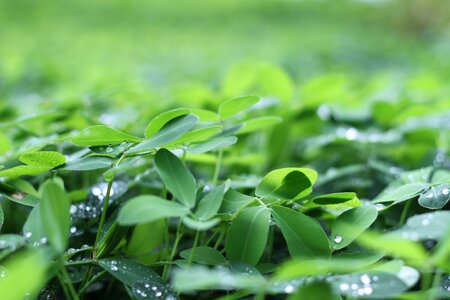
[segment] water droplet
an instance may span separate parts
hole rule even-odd
[[[349,290],[350,286],[350,285],[346,283],[344,283],[340,284],[340,287],[339,287],[341,291],[345,291]]]
[[[345,135],[346,139],[351,140],[355,140],[358,134],[358,130],[355,128],[351,127],[346,130]]]
[[[385,207],[386,206],[380,203],[376,203],[378,204],[375,204],[375,209],[376,207],[377,211],[380,211],[384,209]]]
[[[358,289],[358,285],[354,283],[352,284],[351,285],[351,289],[353,290],[357,290]]]
[[[27,232],[24,234],[26,238],[30,238],[32,236],[32,232]]]
[[[342,236],[338,235],[336,235],[333,240],[336,244],[340,244],[342,242],[343,238]]]
[[[293,292],[294,292],[294,286],[292,285],[287,285],[284,290],[285,293],[289,294]]]
[[[423,226],[427,226],[432,222],[428,219],[423,219],[421,223]]]
[[[107,147],[105,151],[106,153],[110,153],[114,151],[114,149],[113,148],[109,146],[110,147]]]
[[[361,276],[360,279],[363,284],[370,284],[371,280],[369,276],[366,274],[365,274]]]
[[[428,193],[426,196],[426,198],[430,199],[433,198],[433,194],[432,193]]]
[[[446,188],[445,187],[442,191],[442,194],[445,195],[449,195],[450,191],[450,189]]]

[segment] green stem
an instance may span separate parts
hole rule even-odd
[[[179,241],[180,241],[183,235],[183,234],[181,231],[182,224],[180,219],[180,221],[177,228],[176,235],[174,243],[171,254],[170,253],[169,261],[172,261],[177,251]],[[165,281],[167,281],[172,265],[170,264],[166,264],[168,265],[165,265],[163,270],[162,279]]]
[[[220,246],[226,232],[226,231],[225,227],[224,227],[213,248],[217,250],[218,247]]]
[[[408,200],[410,201],[407,201],[402,211],[400,218],[399,225],[403,225],[405,223],[407,215],[408,215],[409,209],[411,205],[412,201],[413,200]]]
[[[110,198],[110,194],[113,182],[112,180],[109,182],[108,183],[107,190],[103,205],[102,213],[101,216],[97,233],[96,238],[94,244],[94,251],[96,251],[97,244],[100,238],[103,228],[106,218],[107,210]]]
[[[223,155],[223,151],[221,148],[218,152],[218,154],[215,167],[213,179],[213,184],[216,186],[219,178],[220,169],[222,162]]]
[[[197,246],[200,234],[200,231],[196,231],[196,232],[193,245],[191,249],[191,253],[190,254],[187,262],[187,266],[189,266],[190,265],[192,261],[194,256],[195,250]]]
[[[63,290],[63,292],[65,296],[66,299],[70,299],[72,298],[71,295],[68,290],[66,285],[64,281],[64,279],[62,275],[58,274],[57,277]]]
[[[84,294],[84,293],[86,290],[90,285],[98,280],[107,274],[106,270],[101,272],[91,278],[80,290],[80,294]]]
[[[62,275],[64,280],[66,283],[68,287],[69,293],[70,293],[73,300],[79,300],[79,297],[73,285],[69,275],[66,270],[64,266],[61,270]]]
[[[65,266],[77,266],[82,265],[95,264],[95,266],[97,262],[94,260],[90,259],[90,260],[71,261],[69,261],[65,262]]]
[[[431,291],[430,293],[429,300],[433,300],[438,299],[439,295],[439,291],[442,277],[442,271],[441,269],[437,269],[435,272],[434,277],[432,283]]]

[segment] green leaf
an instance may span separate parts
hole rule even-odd
[[[87,128],[78,133],[75,137],[72,138],[72,143],[79,146],[93,146],[114,145],[119,144],[123,142],[141,142],[142,138],[137,137],[129,135],[118,130],[108,127],[104,125],[96,125]]]
[[[409,289],[408,287],[403,281],[393,274],[377,271],[370,271],[368,272],[361,272],[344,275],[338,275],[331,277],[329,282],[344,295],[350,297],[358,296],[358,298],[369,299],[392,299]],[[355,290],[351,287],[357,288]]]
[[[32,244],[36,243],[38,245],[42,244],[41,243],[41,239],[45,237],[44,229],[43,226],[42,222],[40,218],[41,214],[40,210],[40,206],[38,203],[31,211],[23,227],[23,232],[29,242]]]
[[[376,220],[378,213],[376,207],[369,205],[364,205],[346,211],[339,216],[333,223],[332,228],[331,240],[333,249],[337,250],[345,247],[355,240],[359,235],[363,232]]]
[[[110,158],[109,157],[97,156],[86,156],[88,157],[83,157],[78,159],[67,162],[67,164],[61,169],[59,170],[78,171],[88,171],[100,169],[103,169],[111,167],[114,161]]]
[[[50,169],[47,167],[25,166],[25,165],[23,166],[19,166],[8,169],[7,169],[0,171],[0,177],[6,177],[10,179],[15,178],[22,176],[34,176],[48,171]]]
[[[47,236],[50,243],[54,249],[60,253],[63,253],[66,249],[69,237],[70,217],[70,202],[66,193],[59,183],[55,180],[47,180],[41,188],[40,216],[43,228]]]
[[[140,282],[146,282],[150,284],[158,283],[159,284],[164,284],[160,276],[148,266],[141,264],[136,261],[130,259],[112,258],[107,259],[100,259],[98,262],[101,267],[118,280],[131,287]]]
[[[160,254],[158,251],[158,247],[164,243],[166,229],[167,224],[165,219],[160,219],[160,220],[148,223],[139,224],[134,227],[131,237],[127,241],[127,246],[125,252],[130,257],[136,257],[139,262],[146,264],[150,264],[156,262]]]
[[[254,201],[255,198],[238,192],[235,190],[231,188],[230,187],[226,193],[225,193],[221,207],[219,211],[221,213],[230,213],[236,210],[250,202]]]
[[[272,214],[282,233],[287,243],[289,252],[292,257],[312,258],[323,257],[329,257],[331,253],[328,239],[325,233],[318,223],[301,213],[285,207],[275,206],[272,209]]]
[[[260,259],[264,251],[267,241],[268,233],[270,222],[270,210],[263,207],[250,207],[243,210],[236,218],[228,229],[225,242],[225,247],[228,259],[231,260],[244,262],[252,265],[256,265]]]
[[[342,300],[342,298],[339,294],[328,282],[324,281],[314,281],[310,283],[302,286],[293,294],[288,297],[287,300],[301,300],[305,299],[316,300],[328,299],[329,300]]]
[[[440,209],[444,207],[448,203],[450,199],[450,184],[441,184],[443,185],[436,186],[431,188],[427,191],[421,194],[418,201],[420,205],[426,208],[431,209]]]
[[[243,123],[243,127],[239,129],[236,133],[237,135],[260,131],[269,127],[271,127],[281,122],[283,118],[276,116],[264,116],[262,117],[255,118],[253,119],[247,120]]]
[[[159,283],[152,283],[150,284],[146,281],[141,281],[133,285],[131,291],[134,297],[133,299],[140,300],[158,300],[162,299],[177,300],[178,298],[175,293],[170,286],[165,284]]]
[[[329,273],[348,273],[366,269],[373,264],[382,259],[385,253],[383,252],[369,252],[353,252],[345,253],[345,255],[337,255],[330,258],[298,259],[285,262],[277,271],[274,278],[278,280],[290,280],[301,277],[310,276],[325,275]]]
[[[216,218],[204,221],[196,220],[189,217],[184,217],[182,220],[184,224],[187,227],[193,230],[200,231],[204,231],[210,229],[216,225],[220,222],[220,219]]]
[[[153,151],[157,148],[165,146],[169,144],[182,136],[186,132],[190,130],[195,124],[198,120],[197,116],[191,114],[187,114],[173,119],[169,122],[159,131],[148,139],[142,142],[138,145],[130,149],[125,153],[130,154],[144,153]]]
[[[379,203],[392,202],[395,204],[402,202],[415,197],[422,193],[427,187],[425,184],[419,183],[410,183],[393,189],[389,189],[384,192],[377,197],[372,203]]]
[[[226,101],[221,104],[218,111],[222,119],[225,119],[230,117],[252,106],[258,102],[259,98],[255,96],[244,96],[242,97],[234,98]]]
[[[15,203],[27,206],[33,207],[37,205],[40,201],[40,199],[39,198],[29,194],[28,195],[24,193],[15,193],[10,196],[6,195],[4,195],[4,197],[11,201],[15,202]]]
[[[24,236],[16,234],[1,234],[0,237],[0,249],[10,248],[14,250],[15,250],[25,245],[26,241],[26,239]]]
[[[159,174],[167,188],[174,196],[180,202],[187,207],[191,208],[195,205],[196,199],[196,181],[192,174],[178,157],[166,149],[160,149],[156,154],[154,159],[156,168]]]
[[[25,164],[30,166],[41,167],[45,167],[51,169],[66,163],[66,159],[64,155],[57,152],[51,151],[41,151],[37,152],[29,153],[20,156],[19,160]]]
[[[423,214],[415,215],[409,218],[404,226],[396,230],[390,232],[385,236],[392,237],[403,238],[408,240],[417,241],[434,240],[439,241],[445,237],[450,224],[450,211],[436,211],[432,212]]]
[[[180,137],[176,140],[167,146],[168,147],[179,145],[187,143],[193,143],[200,142],[206,140],[215,135],[216,135],[222,131],[222,126],[210,126],[212,127],[207,127],[191,131],[189,131],[185,133]]]
[[[317,172],[311,169],[303,168],[285,168],[272,171],[265,176],[256,188],[255,194],[260,197],[272,197],[284,199],[295,199],[303,197],[311,193],[312,191],[312,186],[317,179]]]
[[[213,248],[204,246],[200,246],[195,248],[194,254],[192,260],[192,261],[196,263],[209,265],[213,266],[218,265],[224,265],[228,263],[224,256],[217,250]],[[185,259],[189,259],[190,255],[191,255],[192,249],[188,249],[181,252],[180,256]]]
[[[26,251],[28,252],[21,253],[8,260],[4,264],[5,274],[0,278],[0,294],[2,299],[14,300],[29,299],[37,298],[39,292],[44,286],[47,279],[47,266],[42,256],[36,252]]]
[[[195,154],[199,154],[207,152],[214,150],[221,149],[221,148],[235,144],[237,141],[237,137],[231,136],[227,137],[221,137],[205,142],[192,145],[188,147],[187,152]]]
[[[316,204],[323,205],[331,205],[340,204],[354,200],[357,196],[356,193],[350,192],[342,192],[340,193],[333,193],[319,196],[311,200]]]
[[[145,130],[145,136],[147,139],[154,135],[170,121],[178,117],[189,114],[191,110],[183,108],[177,108],[179,109],[175,109],[164,112],[158,115],[150,121]]]
[[[181,217],[186,215],[189,213],[189,209],[175,202],[165,200],[159,197],[151,195],[142,195],[131,199],[121,208],[117,220],[120,225],[132,225],[146,223],[158,220],[159,219],[171,217]]]
[[[211,218],[216,215],[222,203],[223,198],[226,186],[226,184],[222,184],[221,186],[215,188],[211,191],[204,197],[200,201],[196,210],[195,215],[198,220],[207,220]]]

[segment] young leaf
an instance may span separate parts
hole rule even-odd
[[[192,128],[198,120],[197,116],[191,114],[187,114],[173,119],[162,127],[160,131],[138,145],[128,150],[126,153],[129,154],[145,153],[148,152],[153,151],[157,148],[165,146],[169,144],[177,139]]]
[[[234,98],[226,101],[221,104],[218,111],[222,119],[225,119],[230,117],[252,106],[258,102],[259,98],[255,96],[244,96],[242,97]]]
[[[195,179],[191,173],[179,158],[169,151],[165,149],[160,149],[156,154],[154,159],[156,168],[168,190],[173,194],[175,198],[187,207],[191,208],[195,205],[196,199],[196,183]]]
[[[271,127],[281,122],[283,118],[276,116],[263,116],[265,117],[260,117],[248,120],[247,120],[243,123],[243,127],[239,129],[236,133],[237,135],[241,134],[245,134],[253,132],[260,131],[269,127]]]
[[[72,143],[79,146],[93,146],[114,145],[119,144],[123,142],[129,141],[134,142],[141,142],[142,138],[137,137],[129,135],[118,130],[108,127],[104,125],[96,125],[87,128],[78,133],[75,137],[72,138]]]
[[[368,205],[364,205],[346,211],[339,216],[333,223],[331,236],[332,238],[332,247],[337,250],[345,247],[353,241],[373,223],[376,219],[378,214],[377,210],[375,206]]]
[[[427,191],[421,194],[418,201],[420,205],[426,208],[431,209],[440,209],[444,207],[448,203],[450,199],[450,184],[441,184],[443,185],[436,186],[431,188]]]
[[[350,201],[351,201],[357,197],[356,193],[350,192],[343,192],[339,193],[334,193],[323,195],[317,197],[312,200],[315,204],[324,205],[331,205],[344,203]]]
[[[175,202],[165,200],[156,196],[150,195],[141,195],[129,200],[120,210],[117,220],[120,225],[132,225],[146,223],[158,220],[159,219],[171,217],[181,217],[186,215],[189,213],[189,209]]]
[[[154,135],[170,121],[178,117],[189,114],[191,110],[183,108],[177,108],[179,109],[175,109],[164,112],[158,115],[150,121],[145,130],[145,136],[147,139]]]
[[[204,221],[201,221],[193,219],[189,217],[184,217],[182,220],[184,224],[187,227],[193,230],[200,231],[204,231],[210,229],[216,225],[220,222],[220,219],[216,218]]]
[[[270,219],[270,210],[263,207],[250,207],[243,210],[236,218],[231,225],[227,232],[225,243],[225,247],[228,259],[231,260],[244,262],[252,265],[256,265],[260,259],[264,251],[267,241]]]
[[[221,137],[205,142],[189,146],[187,150],[188,153],[197,154],[199,154],[222,148],[228,146],[235,144],[237,141],[237,137],[231,136],[227,137]]]
[[[224,265],[228,263],[224,256],[217,250],[213,248],[204,246],[200,246],[195,248],[194,254],[192,260],[192,261],[196,263],[209,265],[213,266],[218,265]],[[191,255],[192,249],[181,251],[180,256],[185,259],[189,259],[190,255]]]
[[[45,167],[50,169],[62,165],[66,163],[66,159],[64,155],[57,152],[51,151],[40,151],[38,152],[28,153],[20,156],[19,160],[25,164],[30,166],[41,167]]]
[[[226,185],[225,183],[220,186],[215,188],[207,194],[204,198],[200,200],[198,207],[195,213],[196,218],[199,220],[207,220],[215,216],[219,209],[222,203],[223,198]]]
[[[311,169],[303,168],[284,168],[272,171],[265,176],[256,188],[255,194],[260,197],[272,197],[286,199],[295,199],[303,197],[312,192],[312,186],[317,179],[317,172]]]
[[[320,225],[302,213],[280,206],[273,206],[272,211],[273,216],[280,229],[287,243],[288,249],[292,257],[312,258],[325,257],[329,257],[331,253],[328,238]]]
[[[113,161],[114,160],[108,157],[96,156],[86,156],[88,157],[84,157],[71,161],[70,161],[60,170],[77,171],[88,171],[107,168],[112,166]]]
[[[186,143],[194,143],[203,141],[209,139],[209,138],[218,134],[222,131],[222,126],[210,126],[212,127],[207,127],[191,131],[186,132],[180,137],[168,145],[166,146],[168,147],[185,144]]]
[[[219,211],[219,212],[224,213],[230,213],[237,210],[238,209],[243,206],[252,201],[254,201],[255,198],[246,195],[238,192],[235,190],[231,188],[230,187],[226,193],[225,193],[221,207]]]
[[[0,177],[6,177],[10,179],[16,178],[22,176],[33,176],[38,175],[45,172],[49,170],[49,168],[47,167],[41,167],[22,165],[24,166],[19,166],[3,170],[0,171]]]
[[[67,246],[69,236],[70,218],[70,202],[66,193],[59,183],[55,180],[52,179],[45,182],[41,188],[40,217],[44,231],[47,236],[50,243],[54,249],[60,253],[64,252]]]

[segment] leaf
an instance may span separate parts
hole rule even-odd
[[[225,242],[226,253],[229,260],[245,262],[252,265],[256,265],[260,259],[264,251],[267,241],[270,219],[270,210],[263,207],[250,207],[243,210],[236,218],[228,229]]]
[[[168,145],[166,147],[170,147],[187,143],[194,143],[203,141],[209,139],[209,138],[218,134],[222,131],[222,126],[210,126],[212,127],[207,127],[191,131],[186,132],[180,137]]]
[[[407,200],[413,198],[417,196],[427,188],[426,184],[418,183],[410,183],[396,188],[387,190],[378,196],[372,203],[378,203],[393,202],[393,205]]]
[[[208,152],[214,150],[221,149],[221,148],[235,144],[237,141],[237,137],[231,136],[227,137],[221,137],[205,142],[192,145],[188,147],[187,152],[195,154],[198,154]]]
[[[213,227],[219,223],[221,219],[216,218],[204,221],[201,221],[193,219],[189,217],[184,217],[182,220],[184,224],[187,227],[193,230],[200,231],[204,231],[209,229]]]
[[[165,200],[159,197],[151,195],[142,195],[131,199],[120,209],[117,221],[122,225],[132,225],[146,223],[158,220],[159,219],[171,217],[181,217],[186,215],[189,213],[189,209],[175,202]]]
[[[150,264],[156,262],[160,254],[158,251],[158,247],[164,243],[166,228],[167,224],[165,219],[160,219],[160,220],[148,223],[139,224],[134,227],[131,237],[127,241],[127,246],[125,252],[130,257],[136,257],[139,262],[146,264]]]
[[[420,205],[426,208],[431,209],[440,209],[444,207],[448,203],[450,199],[450,184],[443,184],[431,188],[427,191],[421,194],[418,201]]]
[[[95,125],[85,129],[80,132],[74,137],[72,139],[72,143],[79,146],[93,146],[114,145],[119,144],[123,142],[141,142],[142,138],[137,137],[129,135],[118,130],[108,127],[104,125]]]
[[[272,209],[272,214],[282,233],[287,243],[289,252],[292,257],[312,258],[323,257],[329,257],[331,253],[328,239],[320,225],[305,215],[291,209],[279,206],[274,206]]]
[[[140,300],[158,300],[163,299],[174,300],[178,299],[176,294],[169,285],[164,284],[160,283],[152,283],[150,284],[146,281],[142,281],[134,284],[132,288],[132,293],[134,297],[133,299]]]
[[[329,280],[330,283],[344,295],[350,297],[358,297],[358,299],[391,299],[409,289],[408,287],[403,281],[393,274],[377,271],[369,271],[367,272],[361,272],[350,274],[332,276]]]
[[[194,254],[191,260],[196,263],[214,266],[217,265],[224,265],[228,263],[224,256],[217,250],[213,248],[204,246],[200,246],[195,248]],[[181,257],[185,259],[189,259],[190,255],[191,255],[192,249],[186,249],[188,250],[183,250],[180,254]]]
[[[363,232],[376,220],[378,213],[376,207],[369,205],[364,205],[346,211],[340,215],[338,217],[333,223],[332,228],[331,241],[333,249],[337,250],[345,247],[355,240],[359,235]]]
[[[42,222],[40,218],[41,215],[40,210],[40,206],[38,203],[31,211],[23,227],[23,232],[29,242],[32,244],[36,243],[39,244],[41,243],[41,239],[45,237],[44,229],[43,226]]]
[[[127,154],[131,154],[144,153],[148,152],[153,151],[157,148],[165,146],[169,144],[177,139],[192,128],[198,120],[197,116],[191,114],[187,114],[176,118],[167,123],[162,129],[152,136],[126,152]]]
[[[48,171],[50,169],[47,167],[25,166],[25,165],[23,166],[19,166],[8,169],[2,170],[0,172],[0,177],[6,177],[10,179],[19,177],[24,176],[34,176]]]
[[[305,299],[314,300],[321,300],[325,299],[334,300],[342,300],[342,298],[328,282],[324,281],[315,281],[308,284],[302,286],[293,294],[288,297],[287,300],[301,300]]]
[[[174,196],[180,202],[187,207],[191,208],[195,205],[196,199],[196,182],[194,177],[180,159],[168,150],[164,149],[160,149],[156,154],[154,159],[156,168],[159,174],[167,188]]]
[[[45,182],[41,188],[40,217],[44,231],[50,243],[54,249],[60,253],[64,252],[67,246],[69,236],[70,218],[70,202],[67,195],[61,185],[55,180],[49,180]]]
[[[9,200],[22,205],[33,207],[40,202],[40,199],[39,198],[29,194],[28,195],[24,193],[15,193],[10,196],[6,195],[3,196]]]
[[[61,169],[59,170],[80,171],[88,171],[100,169],[103,169],[111,167],[113,163],[113,159],[109,158],[110,157],[94,156],[86,156],[88,157],[83,157],[78,159],[67,162],[67,164]]]
[[[304,197],[312,192],[312,186],[315,182],[317,178],[317,172],[311,169],[303,168],[285,168],[272,171],[265,176],[256,188],[255,194],[260,197],[272,197],[284,199],[294,199]]]
[[[325,275],[331,273],[344,273],[353,272],[366,269],[371,265],[383,258],[385,252],[351,252],[346,255],[337,255],[330,258],[297,259],[285,262],[277,271],[274,278],[278,280],[290,280],[301,277],[310,276]]]
[[[242,97],[234,98],[226,101],[221,104],[218,111],[222,119],[225,119],[230,117],[252,106],[258,102],[259,98],[255,96],[244,96]]]
[[[323,205],[331,205],[340,204],[354,200],[357,196],[356,193],[350,192],[342,192],[340,193],[333,193],[319,196],[311,200],[316,204]]]
[[[216,215],[221,206],[225,190],[226,184],[222,184],[221,186],[215,188],[211,191],[204,197],[201,199],[195,212],[195,215],[198,220],[207,220],[211,218]]]
[[[4,276],[1,270],[3,276],[0,279],[0,294],[3,299],[14,300],[18,300],[32,298],[36,298],[38,295],[41,288],[43,288],[47,280],[46,276],[47,268],[45,261],[38,252],[27,251],[16,255],[4,263],[5,270]]]
[[[148,266],[141,264],[136,261],[129,259],[115,258],[105,258],[98,261],[99,265],[110,274],[118,280],[131,287],[139,282],[146,282],[150,284],[164,284],[160,276]]]
[[[255,118],[253,119],[247,120],[243,123],[243,127],[239,129],[236,133],[237,135],[260,131],[269,127],[271,127],[281,122],[283,118],[276,116],[264,116],[262,117]]]
[[[221,207],[219,211],[222,213],[230,213],[236,210],[250,202],[254,201],[255,198],[246,195],[238,192],[235,190],[231,188],[230,187],[226,193],[225,193]]]
[[[191,110],[183,108],[177,108],[179,109],[175,109],[164,112],[158,115],[150,121],[145,130],[145,136],[147,139],[154,135],[170,121],[178,117],[189,114]]]
[[[423,214],[415,215],[409,218],[408,219],[405,225],[398,229],[390,232],[385,235],[388,237],[393,237],[402,238],[414,241],[434,240],[438,241],[445,237],[450,224],[450,211],[437,211]]]
[[[57,152],[51,151],[41,151],[37,152],[29,153],[20,156],[19,160],[23,163],[30,166],[41,167],[45,167],[51,169],[66,163],[66,159],[64,155]]]

